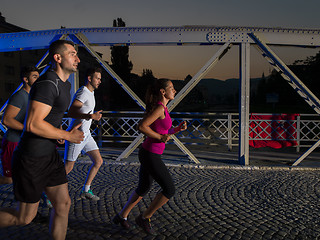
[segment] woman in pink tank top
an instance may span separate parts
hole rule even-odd
[[[161,156],[165,148],[165,143],[170,139],[170,135],[186,129],[186,122],[184,121],[180,123],[178,127],[172,128],[172,122],[167,107],[167,103],[171,100],[173,100],[176,92],[171,81],[166,79],[159,79],[150,87],[148,89],[146,96],[146,109],[145,116],[139,125],[139,130],[147,136],[139,151],[139,160],[141,164],[139,176],[139,184],[136,190],[132,193],[123,209],[113,218],[113,222],[127,229],[131,228],[127,218],[132,209],[143,197],[149,191],[154,180],[161,186],[162,191],[157,194],[147,209],[135,219],[136,223],[146,232],[152,235],[156,235],[151,225],[150,219],[155,212],[166,203],[174,195],[175,187],[171,175],[163,162]]]

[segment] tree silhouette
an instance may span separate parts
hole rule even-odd
[[[114,71],[126,82],[129,82],[130,74],[132,70],[133,66],[132,62],[130,61],[129,60],[129,47],[127,46],[112,46],[111,49],[111,66]],[[118,19],[113,21],[113,27],[125,27],[125,22],[120,18],[116,18]]]
[[[148,69],[143,69],[142,75],[138,81],[135,89],[136,94],[144,101],[145,100],[145,96],[148,86],[154,82],[156,78],[154,76],[152,70]]]
[[[134,82],[131,78],[131,73],[133,66],[132,62],[129,59],[129,46],[110,46],[111,52],[111,67],[124,82],[131,88],[134,86]],[[111,91],[111,97],[110,101],[111,103],[111,108],[116,108],[119,110],[121,110],[135,106],[135,104],[131,97],[117,84],[113,83],[110,87]],[[120,18],[115,19],[117,20],[113,20],[113,27],[125,27],[125,22]]]

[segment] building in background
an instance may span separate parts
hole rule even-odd
[[[47,50],[34,50],[30,51],[26,51],[6,52],[0,52],[0,105],[2,106],[13,92],[21,83],[20,74],[20,70],[22,66],[29,65],[36,65],[37,63],[46,51]],[[25,32],[30,30],[12,24],[7,22],[0,12],[0,33]]]
[[[30,65],[36,65],[44,55],[48,49],[40,49],[38,50],[17,51],[13,52],[0,52],[0,107],[2,106],[21,83],[20,75],[20,71],[23,66]],[[98,64],[96,60],[84,49],[80,47],[79,50],[79,56],[81,60],[79,67],[80,85],[83,84],[85,73],[88,68]],[[26,32],[30,30],[14,25],[7,22],[0,12],[0,33]],[[98,53],[101,57],[102,57],[102,54]],[[47,64],[45,60],[43,64]],[[104,74],[104,78],[106,78],[105,73]]]

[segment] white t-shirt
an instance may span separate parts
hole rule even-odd
[[[78,89],[73,98],[72,104],[74,100],[77,100],[83,103],[82,108],[81,106],[80,111],[81,113],[92,114],[94,113],[95,103],[94,91],[91,92],[86,86],[83,86]],[[72,119],[71,125],[72,127],[82,122],[82,124],[79,130],[83,131],[85,135],[90,133],[90,128],[92,121],[92,119],[88,120],[84,119]]]

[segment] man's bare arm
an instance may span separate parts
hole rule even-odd
[[[80,110],[83,105],[83,103],[82,102],[78,100],[74,100],[72,104],[69,109],[67,116],[73,118],[82,119],[86,119],[88,120],[91,119],[99,121],[102,115],[101,113],[103,111],[101,110],[94,113],[82,113]]]
[[[29,110],[27,115],[26,126],[26,131],[31,132],[37,135],[45,138],[54,139],[62,139],[70,141],[70,142],[79,143],[83,140],[83,132],[77,129],[81,124],[76,126],[69,132],[55,127],[46,121],[44,120],[51,111],[52,107],[46,104],[34,100],[30,102]]]
[[[12,105],[8,104],[4,113],[2,121],[4,125],[12,129],[18,130],[22,131],[24,127],[23,123],[20,122],[15,119],[16,115],[17,116],[21,109]]]

